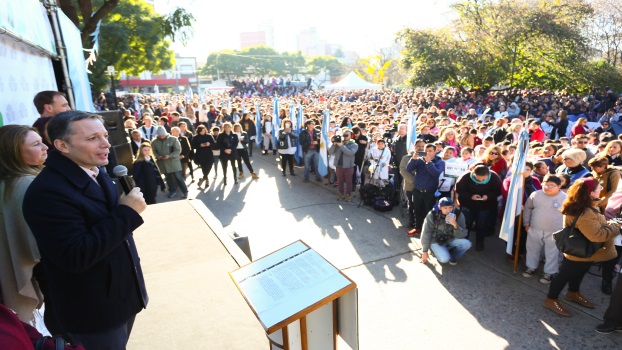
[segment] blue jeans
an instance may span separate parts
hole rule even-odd
[[[459,259],[471,248],[472,244],[468,239],[464,238],[456,238],[451,241],[441,245],[437,243],[432,243],[430,247],[439,263],[447,263],[450,259],[452,257],[457,260]]]
[[[309,150],[305,153],[304,158],[304,179],[309,179],[311,166],[313,166],[314,171],[315,171],[316,178],[321,180],[321,175],[320,177],[318,169],[319,161],[319,153],[315,150]]]
[[[183,194],[187,194],[188,190],[186,185],[184,179],[182,178],[181,171],[177,171],[179,172],[170,173],[166,173],[165,176],[166,181],[169,188],[169,194],[173,194],[176,193],[177,188],[178,184]]]

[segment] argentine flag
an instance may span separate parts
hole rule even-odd
[[[273,133],[273,148],[274,146],[275,148],[278,143],[278,132],[280,128],[281,121],[279,119],[279,100],[278,98],[274,98],[273,103],[273,110],[274,116],[272,120],[273,122],[272,135]]]
[[[190,85],[189,88],[187,91],[186,97],[186,101],[187,103],[191,103],[193,99],[193,93],[192,88]]]
[[[411,115],[406,118],[408,118],[407,129],[407,151],[410,151],[415,143],[417,138],[417,124],[416,120],[417,116],[412,114]]]
[[[319,151],[320,155],[318,170],[321,176],[326,176],[328,172],[328,143],[329,145],[328,135],[330,120],[330,113],[327,108],[324,113],[322,124],[321,133],[320,147]]]
[[[522,201],[524,194],[524,176],[526,159],[529,148],[529,135],[526,129],[523,128],[519,135],[518,148],[515,154],[519,157],[514,161],[508,195],[499,237],[507,242],[506,253],[513,254],[512,250],[513,246],[514,238],[515,219],[522,211]]]
[[[296,119],[296,122],[295,129],[299,136],[302,129],[304,126],[304,119],[303,121],[304,116],[302,108],[302,105],[298,104],[298,115]],[[297,145],[297,149],[295,154],[295,158],[298,163],[301,163],[303,160],[303,155],[302,148],[299,141],[299,137],[296,140]]]
[[[263,134],[261,131],[261,121],[260,108],[260,104],[256,104],[255,106],[256,110],[255,122],[256,128],[256,138],[255,142],[258,147],[263,139]]]

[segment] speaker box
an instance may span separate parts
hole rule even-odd
[[[114,177],[112,170],[117,165],[124,165],[128,170],[128,174],[132,174],[133,162],[134,160],[131,145],[128,143],[124,144],[116,145],[110,147],[110,150],[108,158],[109,162],[106,168],[111,177]]]
[[[104,119],[104,124],[109,135],[109,141],[112,146],[121,145],[129,142],[129,135],[124,127],[123,116],[121,111],[116,110],[114,111],[105,111],[97,113],[99,115]]]

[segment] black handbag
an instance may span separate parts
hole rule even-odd
[[[578,219],[583,213],[575,217],[571,225],[559,231],[553,233],[557,248],[563,253],[581,258],[590,258],[598,249],[602,248],[603,244],[602,242],[592,242],[583,235],[580,230],[576,229],[575,226]]]

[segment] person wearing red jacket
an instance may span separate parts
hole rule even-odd
[[[543,142],[546,136],[544,132],[541,128],[541,122],[539,121],[532,121],[530,125],[530,141],[532,141]]]

